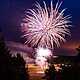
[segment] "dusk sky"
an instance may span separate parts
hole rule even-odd
[[[4,35],[5,40],[10,41],[18,42],[22,42],[24,40],[20,37],[22,34],[20,30],[20,24],[22,19],[24,15],[24,11],[29,8],[31,8],[33,4],[34,4],[36,0],[5,0],[0,0],[0,28],[1,28]],[[67,38],[67,42],[63,45],[61,46],[61,50],[62,49],[64,48],[64,50],[62,50],[64,52],[66,56],[67,53],[70,53],[65,50],[66,48],[67,49],[70,50],[71,54],[71,55],[75,55],[71,53],[74,53],[73,49],[74,50],[79,44],[80,46],[80,0],[63,0],[62,10],[63,8],[67,8],[67,12],[66,10],[65,15],[68,14],[70,14],[72,17],[72,27],[70,27],[71,35],[71,37]],[[42,2],[43,0],[37,0],[38,1],[42,4]],[[45,0],[43,1],[46,1],[48,3],[51,1],[49,0]]]

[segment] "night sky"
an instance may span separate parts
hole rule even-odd
[[[24,11],[29,8],[31,8],[34,3],[36,0],[5,0],[0,0],[0,27],[3,33],[5,40],[8,41],[21,42],[22,44],[23,40],[20,36],[22,35],[22,34],[20,30],[20,24],[24,15]],[[70,27],[71,33],[71,37],[67,38],[67,42],[63,45],[61,45],[61,48],[58,48],[62,50],[58,50],[61,52],[62,55],[62,51],[65,56],[67,54],[74,55],[75,53],[73,50],[80,45],[80,0],[63,0],[63,3],[62,8],[68,8],[68,10],[64,13],[67,14],[69,13],[72,17],[72,27]],[[42,1],[44,0],[37,0],[38,1],[42,4]],[[48,4],[50,1],[51,0],[49,0],[45,0]],[[71,51],[69,52],[65,51],[68,50],[67,49]]]

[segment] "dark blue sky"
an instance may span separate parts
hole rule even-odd
[[[36,0],[5,0],[0,0],[0,28],[1,28],[3,33],[6,40],[15,41],[21,42],[23,39],[21,39],[21,33],[19,29],[20,28],[20,24],[24,14],[24,10],[32,7],[32,3],[33,5]],[[63,0],[63,3],[62,8],[68,8],[68,10],[66,12],[67,15],[68,13],[71,14],[72,18],[72,25],[74,25],[70,28],[71,30],[71,35],[72,35],[69,39],[69,41],[74,41],[72,42],[77,41],[75,42],[80,41],[80,0]],[[43,0],[37,0],[38,1],[42,4],[42,2]],[[46,1],[48,3],[51,1],[49,0],[45,0],[43,1]]]

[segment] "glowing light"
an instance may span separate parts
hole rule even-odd
[[[50,50],[46,48],[39,47],[37,50],[36,58],[35,62],[36,60],[37,65],[39,65],[43,70],[47,68],[48,66],[47,58],[51,56],[52,56],[52,54]]]
[[[60,70],[62,70],[61,65],[62,64],[54,64],[54,66],[57,72]]]
[[[26,39],[26,42],[25,43],[29,44],[33,47],[36,46],[40,48],[37,49],[36,60],[37,64],[41,66],[43,69],[43,67],[47,67],[48,63],[47,64],[47,60],[46,58],[50,56],[52,54],[50,50],[48,50],[52,48],[52,50],[55,46],[55,44],[58,48],[60,46],[60,42],[64,42],[66,41],[65,39],[65,35],[70,35],[69,26],[71,26],[71,21],[68,19],[72,18],[68,15],[66,16],[64,16],[64,11],[67,9],[60,10],[60,5],[61,7],[62,1],[61,3],[57,2],[55,6],[56,7],[53,7],[53,3],[52,0],[50,6],[46,6],[48,5],[43,1],[44,7],[43,7],[38,3],[36,3],[33,9],[28,9],[25,14],[25,19],[24,17],[22,24],[21,22],[22,30],[24,33],[23,37],[27,38]],[[45,47],[46,49],[43,48]]]
[[[24,31],[24,35],[23,37],[27,38],[26,42],[24,43],[31,44],[31,46],[37,46],[50,48],[54,48],[54,45],[57,45],[57,47],[60,46],[60,42],[65,42],[65,34],[70,35],[70,31],[69,31],[68,27],[72,25],[70,23],[72,22],[68,19],[72,18],[68,15],[66,16],[64,16],[64,11],[67,9],[60,10],[60,7],[62,3],[63,2],[59,3],[58,1],[55,7],[53,7],[53,3],[51,0],[51,4],[50,7],[45,4],[47,3],[43,2],[44,3],[44,7],[43,7],[38,3],[36,3],[33,9],[31,9],[27,10],[25,14],[25,18],[24,18],[22,23],[21,24],[23,33]]]

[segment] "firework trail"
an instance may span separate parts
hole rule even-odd
[[[52,54],[51,50],[50,50],[46,48],[39,47],[38,49],[37,47],[36,54],[37,52],[36,56],[36,60],[34,61],[38,64],[36,65],[39,65],[43,71],[44,70],[48,67],[47,57],[48,58],[52,56]]]
[[[27,10],[25,14],[25,18],[24,18],[22,23],[21,24],[23,28],[24,34],[23,38],[24,37],[28,39],[26,41],[25,43],[33,45],[31,46],[36,46],[36,45],[41,47],[54,48],[54,45],[57,45],[57,47],[60,46],[60,42],[65,42],[65,34],[69,35],[70,33],[69,29],[67,28],[72,25],[70,23],[72,22],[69,20],[70,16],[69,15],[65,16],[64,15],[64,11],[67,9],[63,9],[61,12],[60,7],[62,3],[62,1],[59,5],[59,2],[57,3],[55,7],[53,7],[53,4],[51,0],[51,4],[50,7],[47,7],[46,3],[44,1],[43,4],[44,2],[44,7],[41,7],[39,3],[36,3],[34,8],[32,9]]]
[[[58,48],[60,46],[60,42],[64,42],[66,41],[65,39],[65,35],[70,35],[69,26],[71,26],[71,21],[69,20],[71,17],[70,15],[64,16],[64,11],[67,9],[60,10],[60,5],[61,7],[62,2],[59,3],[58,1],[55,6],[55,8],[52,1],[51,2],[50,6],[47,6],[45,2],[43,0],[44,7],[42,7],[37,1],[36,3],[34,7],[35,8],[29,9],[27,10],[25,14],[25,19],[24,17],[22,24],[21,22],[22,30],[24,33],[23,37],[27,38],[26,39],[26,42],[25,43],[29,44],[33,47],[35,46],[44,48],[44,47],[48,49],[51,48],[53,49],[55,46],[55,44]],[[42,58],[40,54],[41,54],[43,53],[38,52],[37,53],[36,62],[37,60],[37,59]],[[44,53],[42,54],[45,54],[46,57],[46,53]],[[41,57],[38,57],[39,56]]]

